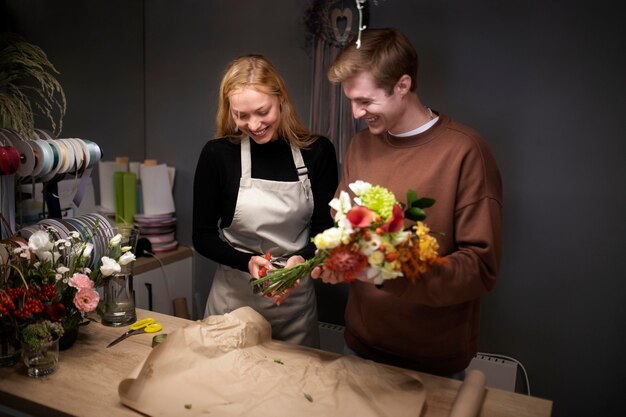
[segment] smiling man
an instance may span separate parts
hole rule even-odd
[[[348,347],[362,357],[394,365],[446,376],[462,374],[477,350],[480,298],[494,287],[498,273],[501,254],[502,187],[499,171],[488,145],[477,132],[424,105],[416,93],[418,65],[417,53],[407,38],[396,29],[370,29],[362,33],[360,49],[353,43],[344,50],[330,67],[328,75],[331,82],[341,83],[344,93],[351,102],[354,117],[365,121],[367,128],[356,134],[351,142],[343,162],[343,175],[338,190],[348,191],[347,184],[360,180],[387,187],[402,201],[408,189],[414,189],[419,196],[433,197],[437,202],[428,212],[427,222],[439,241],[441,254],[448,262],[426,272],[414,285],[406,279],[388,280],[382,287],[374,285],[363,276],[351,284],[345,316],[346,324],[345,338]],[[313,273],[327,283],[341,282],[342,278],[325,269]]]

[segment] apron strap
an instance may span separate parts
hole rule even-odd
[[[305,181],[308,177],[308,170],[303,160],[303,158],[299,148],[291,146],[292,155],[296,168],[300,181]]]
[[[291,146],[291,150],[293,159],[295,164],[299,179],[301,185],[306,199],[309,200],[311,192],[311,187],[310,182],[308,178],[308,170],[305,164],[301,153],[300,148]]]
[[[304,162],[300,149],[291,145],[292,156],[303,191],[306,199],[309,200],[311,193],[310,186],[310,182],[308,178],[308,170]],[[248,136],[241,141],[241,177],[240,184],[246,187],[250,187],[251,169],[251,161],[250,140]]]
[[[247,179],[251,178],[251,160],[250,143],[250,139],[247,137],[242,140],[240,145],[241,149],[240,153],[241,159],[241,179]]]

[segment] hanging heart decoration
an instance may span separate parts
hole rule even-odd
[[[336,8],[332,10],[330,18],[331,22],[331,25],[335,40],[339,44],[344,45],[349,40],[351,33],[352,29],[352,25],[353,15],[352,9],[348,8],[340,9],[341,8]]]

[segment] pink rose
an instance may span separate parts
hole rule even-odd
[[[98,292],[91,288],[81,288],[76,294],[73,301],[77,309],[82,312],[89,312],[95,310],[98,305],[99,300],[99,296]]]
[[[69,279],[68,284],[70,286],[76,288],[80,290],[83,289],[91,289],[94,287],[94,283],[87,275],[78,273],[74,273],[72,277]]]

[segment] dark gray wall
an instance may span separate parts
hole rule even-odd
[[[514,356],[527,366],[533,394],[555,400],[554,416],[619,415],[616,402],[625,385],[618,380],[626,369],[621,355],[626,347],[623,328],[626,312],[624,305],[626,268],[621,260],[626,242],[626,221],[622,218],[626,205],[626,142],[620,123],[626,103],[624,41],[626,33],[615,2],[549,1],[454,1],[420,2],[387,0],[372,8],[371,26],[396,26],[410,36],[421,55],[419,90],[424,102],[479,130],[492,145],[502,172],[505,194],[504,254],[500,281],[494,292],[483,300],[480,350]]]
[[[419,93],[425,103],[479,130],[491,144],[502,171],[505,189],[505,245],[500,283],[484,300],[480,350],[510,355],[522,361],[529,372],[532,394],[554,400],[554,416],[617,415],[625,366],[621,354],[626,348],[624,333],[625,264],[619,261],[626,245],[626,223],[621,216],[626,210],[626,147],[620,114],[626,106],[624,32],[616,2],[476,0],[472,2],[450,1],[378,0],[371,8],[371,27],[394,26],[406,32],[417,48],[421,59]],[[218,84],[224,66],[233,56],[253,52],[266,54],[284,75],[303,118],[308,119],[311,63],[304,49],[304,30],[298,23],[308,1],[222,0],[79,1],[5,0],[7,25],[43,47],[62,74],[60,78],[68,96],[68,111],[63,135],[89,138],[100,144],[108,155],[128,154],[132,159],[155,158],[177,167],[175,198],[179,223],[178,240],[190,244],[193,171],[204,141],[213,136]],[[196,287],[201,305],[209,288],[212,263],[199,259],[196,265]],[[325,319],[340,323],[341,297],[322,298]]]

